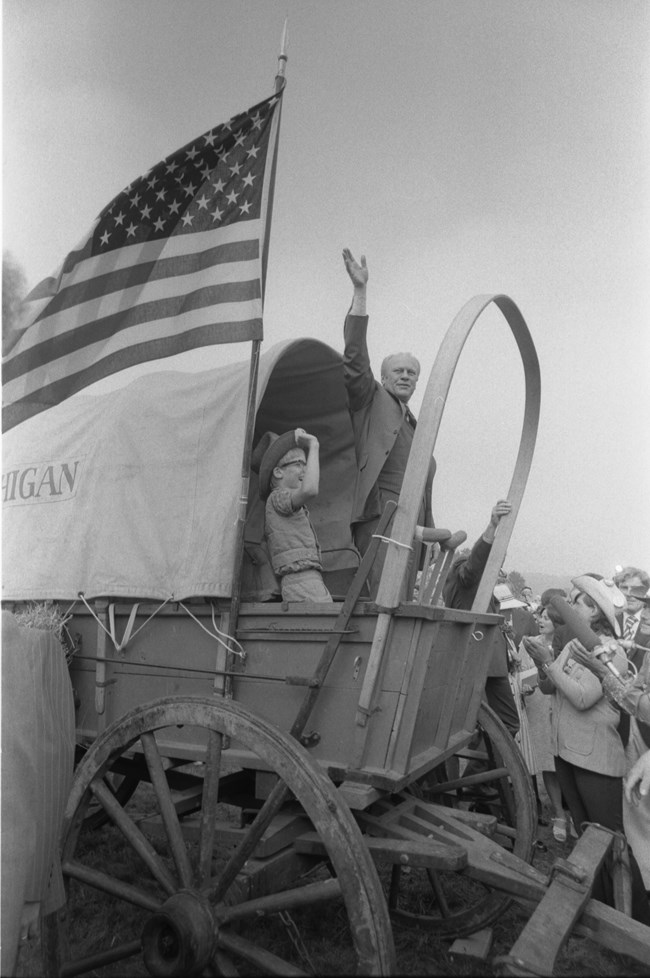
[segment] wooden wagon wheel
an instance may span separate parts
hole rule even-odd
[[[330,780],[320,771],[300,744],[232,701],[202,697],[168,697],[132,711],[110,726],[96,741],[77,770],[66,813],[62,839],[62,866],[69,892],[67,910],[45,919],[44,952],[49,975],[124,974],[124,961],[129,960],[129,974],[175,975],[256,973],[281,975],[336,972],[382,975],[394,973],[395,960],[390,920],[380,883],[358,827]],[[156,735],[162,730],[181,726],[190,730],[193,745],[205,743],[203,803],[194,840],[185,838],[164,772]],[[292,861],[278,854],[266,879],[268,895],[251,894],[249,870],[259,843],[283,805],[288,805],[317,831],[327,853],[318,875],[297,880],[288,869],[313,870],[315,861],[284,847]],[[245,773],[251,783],[259,770],[270,786],[265,799],[234,828],[228,845],[219,842],[216,819],[222,792],[234,806],[238,797],[227,788],[242,770],[228,772],[221,750],[224,736],[256,760]],[[104,784],[104,776],[117,759],[134,748],[144,752],[152,785],[144,789],[146,812],[136,813],[138,795],[124,808]],[[317,940],[298,930],[292,917],[317,904],[323,908],[316,921],[333,916],[337,925],[336,959],[311,962],[320,952]],[[92,797],[100,801],[117,827],[100,834],[86,832],[83,823]],[[142,819],[157,816],[162,831],[152,842]],[[92,919],[100,911],[110,933],[92,935]],[[107,837],[111,864],[100,841]],[[324,943],[332,947],[331,928]]]
[[[426,801],[455,808],[460,812],[477,813],[479,826],[483,815],[486,830],[505,850],[526,861],[530,861],[536,829],[536,803],[531,780],[520,752],[501,720],[485,703],[480,705],[476,728],[481,741],[472,749],[461,752],[411,786],[410,791]],[[412,870],[406,875],[397,866],[393,871],[388,904],[393,918],[401,923],[431,927],[446,936],[462,936],[476,931],[495,922],[510,903],[510,899],[472,876],[472,860],[470,851],[469,865],[461,874]]]

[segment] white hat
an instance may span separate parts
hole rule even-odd
[[[506,610],[519,607],[526,607],[525,603],[519,600],[515,599],[509,587],[504,584],[499,584],[495,586],[493,593],[495,598],[499,602],[500,610]]]
[[[616,610],[622,607],[620,601],[622,594],[611,580],[598,580],[588,575],[583,575],[572,579],[573,586],[591,598],[596,604],[608,620],[616,636],[620,637],[621,632],[619,623],[616,617]]]

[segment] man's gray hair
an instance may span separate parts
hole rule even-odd
[[[399,357],[409,357],[417,366],[418,378],[420,373],[421,367],[419,360],[411,352],[396,352],[385,357],[381,365],[381,377],[385,376],[390,366],[391,361]]]

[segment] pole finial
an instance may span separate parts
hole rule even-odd
[[[288,60],[287,51],[288,27],[288,15],[284,23],[281,41],[281,49],[278,58],[278,66],[275,81],[276,92],[280,90],[284,84],[286,64]]]

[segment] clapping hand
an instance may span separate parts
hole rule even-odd
[[[523,641],[525,649],[538,667],[542,666],[553,661],[553,656],[548,646],[540,636],[524,636]]]

